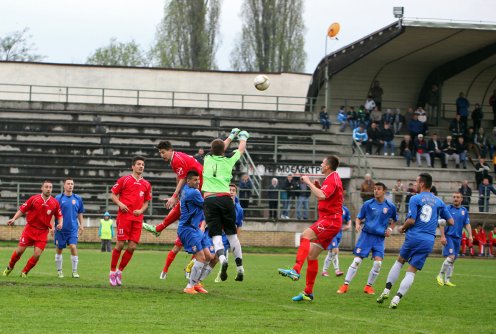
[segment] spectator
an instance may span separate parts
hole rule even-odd
[[[456,101],[456,112],[461,116],[461,120],[466,124],[467,124],[467,119],[468,119],[470,103],[469,103],[468,99],[465,98],[463,92],[460,92],[458,97]]]
[[[202,165],[203,165],[204,161],[204,150],[203,148],[199,148],[197,154],[193,156],[195,157],[194,158]]]
[[[490,168],[483,158],[480,158],[478,162],[476,163],[475,168],[475,175],[476,187],[479,188],[480,184],[481,184],[483,179],[487,178],[492,185],[493,177],[489,175],[490,169]]]
[[[368,172],[367,174],[365,174],[363,183],[361,184],[360,191],[360,198],[361,196],[363,202],[365,202],[370,199],[374,198],[374,188],[375,184],[372,180],[371,176]]]
[[[484,128],[479,128],[479,129],[475,134],[474,139],[474,143],[476,146],[478,150],[479,154],[480,157],[485,158],[489,149],[489,146],[487,137],[485,133]]]
[[[400,109],[396,109],[396,113],[394,114],[394,118],[393,125],[394,133],[397,134],[402,130],[402,127],[405,122],[405,118],[404,117],[401,113]]]
[[[484,256],[484,247],[487,242],[486,235],[484,228],[482,223],[478,223],[473,231],[473,245],[477,245],[478,247],[478,256],[480,257]],[[471,254],[473,257],[473,249],[471,249]]]
[[[493,113],[493,126],[496,126],[496,90],[494,90],[492,95],[490,96],[489,101],[489,105],[491,106]]]
[[[462,121],[461,116],[457,114],[454,119],[450,122],[450,126],[449,130],[451,131],[454,141],[458,139],[458,137],[464,136],[467,130],[466,125],[466,123]]]
[[[363,123],[365,126],[365,128],[367,128],[370,122],[369,115],[370,117],[370,113],[367,111],[366,111],[364,106],[362,105],[361,105],[358,110],[357,115],[357,119],[359,123]]]
[[[350,129],[354,129],[358,127],[359,123],[357,118],[357,114],[353,106],[352,105],[349,109],[348,113],[347,113],[349,125],[350,125]]]
[[[405,192],[405,187],[402,182],[401,179],[398,179],[392,189],[393,194],[393,198],[395,206],[396,206],[397,212],[401,212],[401,205],[403,201],[403,197]]]
[[[370,118],[371,122],[375,122],[379,124],[382,120],[382,112],[376,107],[374,107],[370,114]]]
[[[470,211],[470,207],[472,192],[472,190],[468,184],[468,180],[464,180],[459,189],[458,190],[462,195],[462,205],[469,211]]]
[[[372,98],[374,100],[376,107],[377,105],[378,110],[382,111],[382,100],[383,90],[380,86],[380,84],[378,80],[375,80],[369,92],[369,94]]]
[[[489,255],[490,257],[494,257],[494,250],[493,248],[496,244],[496,225],[494,225],[493,228],[493,230],[489,232]]]
[[[110,252],[112,251],[112,247],[111,243],[112,239],[114,236],[113,221],[110,216],[109,212],[105,212],[103,216],[103,219],[100,219],[100,223],[98,233],[99,238],[100,236],[101,242],[101,252]]]
[[[352,147],[353,153],[355,153],[355,148],[358,146],[362,148],[367,146],[368,138],[367,132],[365,131],[363,122],[362,124],[361,122],[360,124],[357,128],[353,130],[353,134],[352,136],[353,140]],[[362,151],[363,153],[363,148]]]
[[[279,196],[279,192],[278,179],[276,178],[272,178],[271,183],[271,184],[268,189],[269,209],[269,217],[272,221],[276,221],[278,218]]]
[[[467,152],[468,148],[464,141],[464,137],[463,136],[459,136],[456,145],[456,149],[457,153],[459,156],[459,160],[465,170],[467,167]]]
[[[414,147],[413,142],[410,136],[411,135],[405,135],[403,140],[401,141],[400,148],[400,155],[406,158],[406,162],[408,168],[413,158]]]
[[[446,140],[443,144],[442,148],[445,155],[445,166],[447,167],[449,159],[450,160],[454,160],[455,162],[456,168],[459,168],[460,160],[459,154],[457,152],[456,143],[453,141],[451,136],[447,136]]]
[[[427,112],[427,117],[432,119],[436,117],[438,112],[439,98],[439,90],[437,85],[433,84],[430,91],[427,96],[427,102],[426,106]]]
[[[415,112],[418,116],[418,120],[424,124],[424,127],[426,130],[428,122],[427,121],[427,114],[425,110],[422,107],[418,106]]]
[[[482,109],[478,103],[477,104],[476,102],[475,107],[471,114],[471,119],[472,117],[474,131],[477,133],[481,126],[481,122],[483,118],[483,113]]]
[[[438,196],[438,192],[436,186],[435,188],[434,182],[431,187],[430,192],[434,194],[436,196]]]
[[[431,167],[431,163],[430,156],[428,152],[427,142],[424,140],[424,136],[420,133],[417,138],[417,139],[414,140],[414,146],[416,157],[416,159],[418,167],[422,167],[421,161],[422,156],[426,161],[427,167]]]
[[[489,158],[492,159],[495,155],[494,156],[496,144],[496,127],[494,127],[491,132],[486,137],[486,141],[488,148],[489,154]]]
[[[394,122],[394,117],[396,117],[392,114],[392,110],[388,108],[385,113],[382,114],[381,124],[383,128],[386,123],[387,123],[391,125],[392,126]]]
[[[489,183],[489,180],[486,176],[479,187],[479,202],[478,200],[479,208],[479,212],[489,212],[489,204],[490,194],[491,192],[495,194],[496,194],[496,190],[493,186],[493,185]]]
[[[431,138],[428,142],[428,149],[430,157],[432,167],[434,168],[435,166],[435,159],[437,156],[440,160],[442,169],[443,168],[447,168],[446,163],[446,159],[445,154],[442,149],[442,145],[440,140],[439,142],[438,138],[437,133],[433,133]]]
[[[288,173],[287,177],[282,183],[282,187],[280,187],[284,190],[281,194],[281,197],[283,206],[283,210],[281,216],[282,219],[290,219],[291,204],[294,200],[296,195],[297,186],[297,182],[294,178],[292,173]]]
[[[376,153],[374,154],[380,154],[380,151],[383,145],[383,143],[381,135],[381,131],[378,127],[377,123],[376,122],[372,122],[370,127],[367,131],[368,138],[367,145],[367,154],[372,154],[373,147],[375,146],[376,148]]]
[[[394,150],[395,150],[394,139],[394,133],[391,127],[390,123],[385,123],[383,129],[381,133],[381,138],[383,143],[384,149],[384,155],[387,156],[388,154],[388,148],[389,146],[390,155],[393,156],[395,155]]]
[[[408,129],[410,133],[412,139],[416,139],[417,138],[419,134],[424,134],[425,132],[424,128],[424,124],[418,120],[418,114],[414,113],[408,123]]]
[[[347,124],[348,116],[345,110],[345,106],[341,106],[338,112],[337,117],[337,121],[340,126],[339,131],[342,132],[345,130]]]
[[[309,209],[308,205],[309,203],[310,189],[306,183],[304,183],[300,178],[300,182],[298,182],[298,199],[296,207],[296,215],[298,220],[302,219],[307,220],[308,218],[308,209]]]
[[[246,208],[247,209],[249,205],[250,198],[252,194],[253,186],[252,182],[247,174],[243,174],[240,181],[239,182],[238,186],[239,190],[239,198],[240,204],[243,209],[245,209],[245,216],[247,212]]]
[[[408,213],[409,211],[409,202],[412,196],[416,194],[416,190],[413,183],[409,183],[406,191],[405,204],[405,213]]]
[[[370,114],[372,110],[376,107],[376,104],[372,97],[372,95],[368,95],[368,96],[364,104],[364,109]]]
[[[470,127],[465,135],[464,139],[467,146],[467,157],[473,164],[472,160],[472,157],[476,157],[477,159],[480,157],[480,153],[478,147],[475,143],[475,137],[476,135],[473,128],[474,127]]]
[[[326,106],[322,106],[321,109],[319,116],[319,120],[322,126],[322,128],[325,132],[329,131],[330,126],[330,122],[328,113],[326,109]]]

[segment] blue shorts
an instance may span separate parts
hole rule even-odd
[[[223,232],[222,236],[222,240],[223,244],[225,250],[230,250],[230,244],[228,239],[226,235]]]
[[[443,255],[444,257],[453,256],[457,259],[459,252],[461,243],[461,239],[459,238],[455,238],[448,236],[446,236],[447,243],[443,248]]]
[[[331,242],[327,248],[329,250],[340,248],[339,247],[342,235],[341,233],[340,233],[333,238]]]
[[[71,232],[64,232],[56,231],[54,237],[54,243],[57,248],[62,249],[66,248],[66,246],[72,244],[76,245],[78,242],[78,235]]]
[[[384,248],[385,250],[384,241],[385,237],[376,235],[370,234],[366,232],[362,231],[356,244],[353,254],[356,256],[363,258],[367,258],[372,251],[372,257],[379,257],[384,258]]]
[[[414,240],[410,241],[406,238],[400,250],[400,256],[407,261],[407,262],[418,270],[421,270],[428,256],[431,252],[433,248],[434,244],[434,240]]]
[[[185,251],[191,254],[195,254],[200,251],[204,249],[209,249],[212,253],[213,247],[212,242],[208,236],[204,234],[201,230],[197,229],[189,228],[178,230],[178,235],[183,245]]]

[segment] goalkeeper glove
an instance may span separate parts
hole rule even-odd
[[[232,140],[230,141],[234,140],[235,137],[239,134],[241,130],[238,128],[233,128],[231,131],[230,135],[227,137]]]
[[[242,140],[246,141],[250,136],[248,132],[243,130],[244,131],[239,132],[238,137],[239,140]]]

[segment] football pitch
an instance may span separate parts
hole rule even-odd
[[[81,249],[79,255],[79,279],[71,278],[70,252],[64,251],[64,279],[57,278],[54,260],[54,248],[48,248],[37,265],[25,280],[18,276],[33,250],[28,249],[9,277],[0,277],[0,333],[254,333],[446,333],[491,332],[495,331],[496,260],[462,258],[456,261],[453,279],[457,287],[437,286],[436,276],[443,260],[439,257],[429,258],[423,270],[417,274],[413,285],[396,310],[389,309],[388,304],[378,305],[375,300],[382,289],[395,255],[387,255],[375,286],[376,296],[366,295],[363,290],[372,262],[364,260],[346,295],[337,295],[336,291],[344,278],[318,276],[314,290],[315,298],[313,302],[294,302],[290,299],[304,289],[305,265],[301,281],[295,282],[278,275],[277,268],[293,265],[294,254],[244,254],[245,282],[234,282],[235,266],[232,258],[227,282],[213,283],[219,267],[206,279],[205,286],[209,295],[186,295],[182,291],[186,284],[182,269],[190,257],[181,252],[171,266],[167,280],[160,280],[159,276],[166,257],[166,251],[138,250],[123,274],[123,287],[110,287],[108,281],[110,254],[91,249]],[[9,246],[0,248],[0,263],[3,271],[14,248]],[[347,251],[340,255],[341,270],[346,271],[352,258]],[[393,288],[394,293],[398,288],[399,280]],[[322,255],[319,261],[320,268],[323,261]]]

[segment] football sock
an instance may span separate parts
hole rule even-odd
[[[71,255],[72,266],[72,270],[73,272],[77,272],[78,264],[78,256],[73,256]]]
[[[230,244],[231,251],[232,251],[235,258],[238,273],[239,272],[244,272],[244,269],[242,265],[242,250],[237,234],[232,234],[234,235],[227,235],[228,240]],[[227,255],[226,257],[226,262],[227,260]]]
[[[15,249],[11,256],[11,258],[9,262],[8,267],[11,269],[13,269],[16,263],[20,258],[21,256],[16,253]]]
[[[62,271],[63,258],[62,254],[55,254],[55,261],[57,269],[57,271]]]
[[[244,272],[244,270],[242,260],[241,258],[236,258],[235,261],[237,268],[237,272],[245,273]]]
[[[454,267],[454,261],[450,261],[449,264],[448,269],[447,267],[445,279],[446,281],[450,281],[450,279],[453,273]]]
[[[306,284],[304,292],[307,294],[312,294],[315,281],[316,277],[318,273],[318,261],[317,259],[315,260],[307,260],[306,282]]]
[[[156,232],[160,232],[180,218],[180,207],[179,203],[175,205],[164,219],[162,223],[156,225]]]
[[[398,290],[398,294],[401,294],[400,298],[406,294],[413,283],[415,277],[415,273],[411,272],[406,272],[405,275],[404,279],[401,281],[400,286]]]
[[[216,255],[221,263],[222,264],[227,261],[226,257],[225,256],[224,248],[221,235],[217,235],[212,237],[212,241]]]
[[[338,253],[331,253],[335,255],[332,257],[332,261],[333,265],[335,271],[338,271],[339,269],[339,260]]]
[[[355,257],[347,271],[344,283],[346,284],[350,284],[348,283],[351,282],[357,271],[362,261],[363,260],[359,257]]]
[[[174,260],[177,254],[178,253],[174,253],[172,250],[168,253],[165,265],[163,269],[163,272],[168,272],[170,266]]]
[[[403,264],[398,261],[395,261],[390,271],[386,280],[386,289],[390,290],[398,278],[402,268]]]
[[[446,258],[442,264],[441,266],[441,270],[440,270],[439,274],[444,280],[446,276],[446,274],[448,270],[449,265],[448,258]]]
[[[132,252],[128,249],[127,248],[123,255],[119,264],[119,271],[123,271],[131,259],[133,255],[133,252]]]
[[[110,271],[115,272],[116,270],[117,264],[119,260],[121,254],[121,250],[117,250],[115,247],[112,252],[111,261]]]
[[[379,274],[381,269],[382,261],[374,261],[373,267],[369,273],[367,284],[367,285],[371,285],[370,286],[374,284]]]
[[[300,241],[300,245],[297,252],[296,259],[296,263],[293,268],[298,274],[301,272],[301,269],[308,255],[310,248],[310,240],[305,238],[301,238]]]
[[[192,287],[197,284],[199,283],[201,274],[204,267],[204,263],[197,261],[196,261],[191,271],[188,287]]]
[[[200,282],[204,281],[206,277],[210,274],[213,268],[211,267],[209,263],[205,263],[201,272],[199,279]]]
[[[324,261],[323,269],[322,270],[323,272],[327,272],[332,260],[334,256],[334,253],[330,250],[329,250],[327,255]]]
[[[38,259],[33,256],[27,261],[26,265],[22,271],[23,272],[27,274],[36,264],[37,263],[39,258]]]

